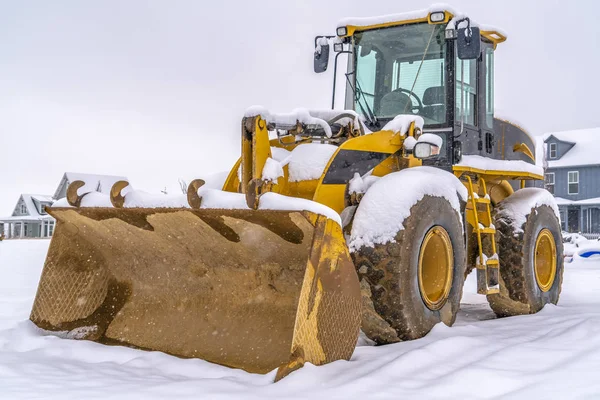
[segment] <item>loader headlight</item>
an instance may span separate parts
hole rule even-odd
[[[429,15],[430,22],[433,23],[438,23],[443,22],[446,18],[445,12],[441,11],[442,12],[434,12]]]
[[[346,36],[348,32],[347,27],[343,26],[345,27],[338,27],[336,31],[337,35],[341,37],[342,37]]]
[[[334,45],[333,47],[335,52],[338,53],[343,51],[343,44],[341,43],[334,43]]]

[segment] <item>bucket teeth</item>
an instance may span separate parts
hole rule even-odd
[[[189,204],[192,209],[200,209],[202,201],[202,197],[198,194],[198,190],[205,184],[205,181],[201,179],[195,179],[188,185],[187,192],[187,199]]]
[[[123,208],[125,200],[125,196],[121,194],[123,189],[129,186],[129,182],[121,180],[113,184],[110,191],[110,200],[113,207],[118,208]]]
[[[263,181],[259,179],[253,179],[248,183],[248,187],[245,194],[246,196],[246,202],[249,208],[254,210],[258,210],[260,196],[263,190]]]
[[[86,184],[82,180],[77,180],[68,185],[66,196],[67,200],[70,205],[74,207],[79,207],[83,198],[87,193],[80,195],[78,194],[78,190]]]

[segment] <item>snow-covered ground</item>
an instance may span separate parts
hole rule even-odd
[[[308,365],[276,384],[271,384],[274,374],[254,375],[193,359],[181,359],[156,352],[149,352],[121,347],[110,347],[86,341],[67,340],[45,335],[29,322],[28,318],[49,240],[0,241],[0,399],[118,399],[172,399],[307,398],[315,399],[484,398],[600,398],[600,260],[576,259],[566,267],[560,306],[548,306],[537,315],[496,319],[482,296],[476,295],[473,275],[466,283],[462,309],[454,327],[439,325],[423,339],[380,347],[358,346],[350,362],[340,361],[321,367]]]

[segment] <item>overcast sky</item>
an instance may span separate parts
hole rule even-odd
[[[329,108],[331,95],[331,74],[315,75],[312,71],[313,38],[317,34],[333,34],[338,20],[352,16],[372,16],[427,8],[432,1],[409,0],[195,1],[143,1],[139,0],[68,1],[0,1],[0,216],[10,215],[20,193],[53,194],[64,171],[125,175],[135,187],[156,192],[165,186],[174,191],[179,177],[189,179],[229,168],[239,155],[240,124],[245,108],[258,103],[273,111],[285,112],[297,107]],[[600,1],[522,0],[510,1],[455,0],[450,5],[484,24],[498,26],[508,33],[508,41],[498,46],[496,57],[496,107],[525,126],[532,134],[600,126],[599,94],[600,90]]]

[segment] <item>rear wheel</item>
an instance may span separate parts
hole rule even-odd
[[[354,259],[363,287],[363,303],[365,299],[364,293],[370,291],[370,305],[364,309],[372,309],[380,316],[379,321],[372,317],[363,318],[363,331],[373,340],[379,344],[419,338],[427,334],[439,321],[452,326],[458,313],[464,280],[465,264],[465,244],[460,216],[447,200],[441,197],[425,196],[410,209],[410,215],[403,223],[404,229],[397,232],[394,242],[372,247],[363,247],[353,254]]]
[[[522,209],[527,199],[519,200],[519,196],[514,200],[512,196],[501,202],[495,216],[495,224],[498,230],[498,248],[500,263],[500,293],[487,296],[491,307],[498,316],[508,316],[537,313],[547,304],[556,304],[559,298],[562,282],[564,262],[560,223],[551,207],[547,205],[536,205],[525,217],[525,222],[519,227],[518,222],[523,218],[508,211]],[[530,193],[534,193],[534,189],[527,189]]]

